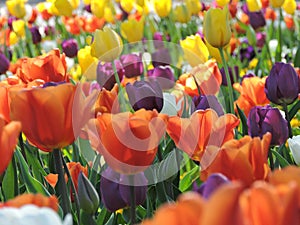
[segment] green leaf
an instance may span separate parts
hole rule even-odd
[[[295,56],[294,61],[294,67],[300,67],[300,48],[299,46]]]
[[[300,109],[300,103],[299,99],[295,105],[293,105],[293,106],[289,112],[288,112],[290,120],[295,116]]]
[[[13,198],[18,195],[18,180],[15,161],[14,156],[11,162],[7,168],[3,179],[2,186],[4,196],[6,201]]]
[[[112,214],[112,213],[107,211],[106,208],[105,208],[101,209],[101,210],[97,218],[97,224],[100,225],[104,224],[108,221]]]
[[[81,154],[85,159],[87,162],[92,161],[93,161],[96,154],[94,150],[92,149],[89,141],[87,140],[83,140],[85,139],[78,138],[76,142],[77,142],[77,145]]]
[[[200,167],[196,166],[194,168],[186,173],[181,180],[179,185],[179,189],[182,193],[183,192],[189,189],[194,181],[199,177],[199,168]]]
[[[18,160],[20,168],[20,173],[25,183],[26,188],[28,192],[33,193],[40,193],[45,195],[50,196],[50,194],[44,186],[37,180],[33,177],[32,176],[29,171],[30,171],[28,166],[21,153],[18,149],[17,151],[16,149],[15,154]]]
[[[283,168],[290,165],[287,160],[276,151],[271,149],[270,151],[274,154],[276,158],[279,162],[280,166]]]
[[[236,105],[238,112],[238,114],[241,120],[242,128],[242,132],[243,136],[248,134],[247,118],[246,117],[243,111],[241,110],[237,104]]]

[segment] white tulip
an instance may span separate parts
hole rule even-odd
[[[293,137],[288,139],[288,141],[289,147],[291,151],[295,161],[297,165],[300,165],[300,135],[296,135],[298,136],[293,136]]]

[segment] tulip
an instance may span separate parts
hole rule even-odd
[[[216,96],[212,95],[202,95],[200,96],[194,96],[192,100],[193,101],[192,110],[191,108],[192,112],[193,112],[197,110],[204,110],[210,108],[212,109],[220,116],[224,115],[224,111]]]
[[[288,139],[288,141],[289,147],[292,153],[294,160],[298,166],[299,164],[300,166],[300,135],[298,135]]]
[[[272,134],[272,138],[271,145],[280,145],[285,143],[285,142],[288,138],[288,125],[286,119],[284,119],[279,110],[268,105],[268,106],[264,107],[258,106],[252,108],[249,114],[247,122],[249,135],[253,137],[257,137],[257,136],[262,138],[265,133],[269,132]]]
[[[266,95],[269,100],[274,103],[280,105],[287,104],[291,104],[296,100],[298,96],[299,90],[298,84],[299,80],[298,76],[294,68],[289,64],[282,63],[280,62],[276,62],[273,66],[268,77],[266,81],[265,88]]]
[[[170,49],[165,48],[161,48],[151,54],[152,59],[152,63],[154,67],[164,66],[172,64],[171,63],[171,56],[169,50]]]
[[[264,27],[266,25],[266,21],[264,16],[262,12],[263,11],[259,11],[257,12],[250,12],[248,13],[250,24],[253,28],[255,30],[259,28]]]
[[[285,0],[282,6],[283,10],[288,14],[292,15],[294,14],[297,7],[296,1],[294,0]]]
[[[83,74],[84,73],[89,72],[89,68],[92,68],[94,64],[96,64],[98,62],[97,58],[93,57],[91,54],[91,47],[89,46],[85,46],[85,47],[79,50],[77,54],[79,64],[81,68]]]
[[[158,145],[161,138],[164,134],[166,126],[165,124],[167,119],[167,115],[158,114],[156,110],[148,111],[141,109],[134,113],[124,112],[125,113],[110,114],[106,113],[98,115],[96,119],[90,120],[88,124],[88,132],[90,141],[93,148],[103,155],[106,162],[112,169],[119,173],[126,174],[135,174],[141,172],[151,165],[156,155]]]
[[[57,15],[70,17],[72,16],[72,12],[74,8],[72,6],[71,2],[68,0],[53,0],[49,9],[49,12],[54,15]]]
[[[174,18],[176,22],[184,23],[188,23],[186,22],[190,21],[191,17],[191,13],[185,5],[181,4],[179,5],[177,5],[174,10]]]
[[[207,11],[204,18],[203,30],[206,41],[212,46],[216,48],[221,48],[226,46],[229,42],[231,38],[232,34],[230,26],[229,15],[227,6],[226,5],[223,9],[215,8],[217,9],[212,9],[212,8]]]
[[[159,82],[153,81],[154,82],[144,81],[135,81],[133,84],[127,83],[126,88],[126,92],[127,92],[130,103],[135,111],[136,111],[143,108],[147,110],[150,110],[155,109],[159,112],[160,112],[163,106],[163,95],[162,90],[158,83]]]
[[[223,144],[221,148],[217,147],[211,145],[205,150],[211,159],[203,168],[200,175],[200,179],[204,181],[207,180],[210,175],[214,173],[221,173],[226,176],[231,180],[239,180],[243,181],[247,185],[249,185],[256,180],[262,180],[267,178],[268,173],[270,169],[268,165],[268,153],[271,140],[271,135],[272,134],[268,133],[263,136],[262,141],[259,137],[252,138],[249,136],[245,136],[239,140],[232,139]]]
[[[194,160],[201,162],[202,156],[204,155],[206,147],[210,145],[220,146],[227,141],[232,139],[234,136],[234,128],[239,125],[239,120],[235,115],[231,114],[226,114],[220,117],[219,118],[217,114],[213,109],[202,110],[196,111],[192,114],[190,118],[181,118],[177,116],[170,117],[168,121],[167,131],[170,136],[173,140],[178,148],[179,148],[185,152]]]
[[[168,16],[171,10],[172,6],[172,0],[154,0],[154,7],[155,11],[158,15],[159,17],[163,18]]]
[[[292,166],[286,166],[286,167],[274,170],[273,172],[269,174],[268,178],[268,182],[271,184],[276,186],[289,184],[289,183],[293,182],[297,184],[299,188],[300,182],[300,168],[294,165],[290,165]]]
[[[141,41],[143,37],[144,33],[144,18],[140,18],[138,22],[136,19],[130,19],[127,21],[121,23],[121,34],[129,43]]]
[[[122,64],[124,69],[124,73],[127,78],[130,78],[138,76],[142,74],[144,69],[143,64],[141,57],[135,54],[128,54],[126,55],[122,55],[120,58],[120,60]]]
[[[34,26],[35,27],[31,27],[30,30],[32,36],[32,40],[33,44],[37,44],[41,42],[42,38],[40,33],[38,27]]]
[[[265,45],[266,39],[266,34],[261,32],[257,32],[256,35],[256,43],[257,47],[261,48]]]
[[[109,3],[109,1],[107,0],[100,1],[96,0],[91,0],[90,2],[91,8],[91,12],[98,18],[103,18],[104,16],[104,12],[105,8]]]
[[[159,84],[162,89],[170,89],[174,86],[175,82],[175,78],[172,69],[168,66],[160,66],[148,71],[148,77],[150,81],[156,80]]]
[[[270,0],[270,3],[273,8],[280,8],[283,4],[285,0]]]
[[[78,45],[76,39],[67,39],[69,40],[64,40],[61,45],[62,45],[62,49],[64,53],[65,53],[67,57],[74,58],[76,55],[77,57],[78,49]]]
[[[99,58],[100,61],[109,62],[113,61],[119,57],[123,49],[123,45],[122,41],[120,37],[115,31],[108,27],[104,27],[103,30],[98,30],[98,29],[95,31],[93,41],[91,45],[91,55],[95,57]]]
[[[120,106],[118,100],[118,87],[116,83],[114,86],[110,91],[103,88],[98,96],[98,98],[95,103],[94,108],[95,106],[94,112],[96,117],[98,113],[116,113],[120,112]]]
[[[129,180],[128,175],[120,174],[117,173],[108,167],[102,174],[101,178],[100,183],[101,198],[105,206],[108,210],[113,212],[117,210],[131,205],[130,202],[131,198],[130,189],[130,184]],[[135,204],[138,205],[142,204],[145,201],[147,192],[147,185],[148,181],[143,173],[140,173],[133,175],[133,179],[135,188]]]
[[[2,74],[7,73],[5,72],[9,69],[10,63],[9,59],[1,52],[0,53],[0,74]]]
[[[266,78],[260,78],[255,76],[253,77],[248,77],[244,79],[243,79],[241,84],[237,83],[236,82],[233,86],[240,94],[239,98],[235,101],[235,105],[238,105],[239,108],[243,110],[247,117],[252,107],[257,106],[262,106],[266,105],[270,103],[266,96],[264,90]]]
[[[247,8],[249,11],[250,12],[256,12],[261,10],[262,6],[262,4],[260,0],[247,0],[246,3],[247,4]],[[248,12],[247,13],[248,15]]]
[[[196,0],[185,0],[185,3],[188,10],[192,15],[198,15],[198,14],[201,10],[202,9],[202,5],[201,5],[200,1]]]
[[[189,36],[185,39],[180,41],[180,44],[183,50],[184,54],[184,56],[191,66],[193,67],[204,63],[208,60],[209,52],[206,46],[199,35],[198,34],[196,35]]]
[[[73,182],[76,190],[78,190],[79,176],[82,172],[85,176],[88,176],[88,171],[87,166],[83,167],[80,163],[76,162],[70,162],[66,164],[68,165],[67,166]]]
[[[15,147],[16,147],[18,140],[19,134],[21,131],[21,123],[19,122],[13,121],[9,123],[7,123],[1,116],[0,118],[0,157],[1,161],[0,166],[0,174],[2,174],[5,170],[9,164],[13,155]]]
[[[10,14],[20,19],[24,17],[26,15],[25,4],[26,0],[9,0],[5,2],[8,10]]]
[[[232,84],[233,83],[237,80],[238,80],[239,76],[239,67],[237,66],[232,67],[234,68],[230,67],[228,68],[230,76],[230,80]],[[227,83],[225,71],[224,67],[223,66],[220,70],[222,77],[222,85],[226,86],[228,85]]]
[[[112,64],[111,62],[107,62],[105,63],[99,62],[97,68],[97,82],[100,84],[101,88],[104,88],[108,90],[111,90],[116,82],[113,69]],[[118,60],[117,60],[114,62],[116,67],[118,76],[121,81],[124,75],[124,69],[122,66],[121,62]]]

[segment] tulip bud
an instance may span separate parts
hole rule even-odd
[[[299,164],[300,166],[300,135],[298,135],[288,139],[288,141],[289,147],[292,153],[294,160],[298,166]]]
[[[141,41],[143,37],[144,33],[144,19],[142,18],[138,21],[135,19],[129,19],[128,21],[122,22],[120,27],[121,29],[121,34],[129,43]]]
[[[271,6],[275,8],[280,8],[283,4],[285,0],[270,0]]]
[[[216,8],[216,9],[210,8],[205,14],[203,28],[205,38],[210,45],[216,48],[224,47],[228,44],[229,44],[232,34],[230,26],[228,7],[226,5],[223,9]]]
[[[36,44],[41,42],[42,38],[40,33],[38,27],[34,26],[35,27],[31,27],[30,30],[32,36],[32,40],[33,44]]]
[[[153,81],[154,82],[142,81],[136,81],[132,84],[128,83],[126,86],[126,91],[128,95],[130,103],[135,111],[139,110],[139,109],[143,108],[147,110],[151,110],[156,109],[159,113],[162,109],[163,105],[163,95],[162,90],[158,83],[159,82]]]
[[[120,59],[121,62],[123,66],[125,75],[128,78],[130,78],[138,76],[142,74],[143,72],[143,64],[142,60],[138,55],[134,54],[128,54],[126,55],[122,55]]]
[[[99,204],[99,197],[95,189],[92,184],[82,172],[81,171],[78,177],[78,197],[81,209],[86,212],[90,214],[94,214],[98,208]]]
[[[266,132],[270,132],[272,135],[271,145],[279,145],[284,144],[288,137],[288,123],[286,119],[285,119],[277,108],[273,108],[269,105],[265,107],[257,106],[256,106],[252,108],[249,114],[247,122],[248,128],[248,134],[252,137],[254,137],[259,136],[261,139]]]
[[[266,25],[266,21],[264,16],[262,12],[263,11],[259,11],[255,12],[250,12],[248,13],[250,25],[252,26],[254,30],[259,29],[257,28],[264,27]]]
[[[112,67],[112,63],[111,62],[107,62],[105,63],[99,62],[97,68],[97,82],[100,84],[101,88],[104,88],[108,90],[111,90],[116,82],[113,69]],[[116,59],[115,63],[118,75],[120,80],[122,80],[124,74],[124,70],[120,61]]]
[[[169,66],[163,67],[164,66],[160,66],[153,69],[148,71],[148,76],[150,81],[155,80],[159,83],[162,89],[170,89],[174,86],[175,82],[175,78],[173,72]]]
[[[159,49],[151,54],[152,59],[152,63],[154,67],[170,65],[171,63],[171,57],[168,49],[167,48],[163,48]]]
[[[9,68],[10,62],[5,55],[6,54],[4,54],[0,52],[0,74],[4,74]]]
[[[74,39],[67,39],[69,40],[64,40],[62,43],[62,48],[63,52],[67,55],[65,56],[72,58],[76,56],[78,51],[78,45],[76,40]]]
[[[298,96],[299,90],[298,84],[299,80],[298,76],[295,70],[290,64],[286,64],[281,62],[276,62],[273,66],[270,72],[270,74],[266,80],[265,88],[265,92],[268,99],[272,102],[279,105],[284,104],[289,104],[293,103]]]
[[[214,110],[218,115],[219,116],[224,115],[224,111],[216,96],[212,95],[203,95],[199,96],[194,96],[192,100],[194,104],[192,105],[194,106],[192,109],[193,112],[197,110],[204,110],[210,108]]]
[[[171,10],[172,6],[172,0],[154,0],[154,7],[155,11],[158,15],[159,17],[163,18],[168,16]]]

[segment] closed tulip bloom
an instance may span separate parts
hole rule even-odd
[[[13,121],[9,123],[7,123],[1,116],[0,119],[0,175],[4,172],[6,168],[9,164],[12,158],[14,151],[15,148],[17,144],[19,135],[21,131],[21,123],[19,122]]]
[[[116,82],[113,69],[112,64],[111,62],[107,62],[105,63],[99,62],[97,68],[97,82],[99,83],[101,88],[104,88],[108,90],[111,90]],[[116,60],[115,63],[118,76],[121,81],[124,75],[124,69],[122,66],[121,62],[118,60]]]
[[[289,147],[292,153],[294,160],[298,166],[299,164],[300,166],[300,135],[298,135],[288,139],[288,141]]]
[[[160,67],[156,67],[153,69],[148,71],[148,77],[151,82],[151,80],[155,80],[158,82],[162,89],[170,89],[174,86],[175,82],[175,78],[172,69],[168,66],[158,66]]]
[[[185,0],[185,3],[187,8],[192,15],[198,15],[198,13],[202,10],[202,6],[200,2],[201,1],[195,0]]]
[[[154,0],[154,3],[153,1],[155,11],[158,15],[159,17],[163,18],[168,16],[171,10],[172,6],[172,0]]]
[[[97,0],[91,0],[90,2],[91,8],[91,12],[98,18],[102,18],[104,17],[104,13],[105,7],[109,4],[109,0],[103,0],[99,1]]]
[[[140,41],[142,40],[144,33],[144,18],[142,18],[138,20],[133,18],[134,19],[128,19],[130,20],[121,23],[121,35],[130,43]]]
[[[115,31],[108,27],[104,27],[103,30],[98,30],[98,29],[95,31],[93,41],[91,45],[91,55],[95,57],[99,58],[100,61],[109,62],[113,61],[119,57],[123,49],[123,45],[122,41],[120,37]]]
[[[124,69],[124,73],[127,78],[130,78],[138,76],[142,74],[144,69],[143,64],[141,57],[136,54],[129,54],[125,55],[120,56],[120,60]]]
[[[188,23],[186,22],[190,21],[191,17],[191,13],[187,7],[185,6],[187,5],[179,4],[181,5],[177,5],[174,10],[174,17],[175,21],[182,23]]]
[[[184,54],[184,56],[189,63],[192,67],[196,66],[199,64],[204,63],[208,60],[209,52],[206,46],[202,40],[200,36],[201,35],[196,34],[196,35],[189,36],[185,39],[180,41],[180,44],[183,50]]]
[[[212,9],[212,8],[207,11],[204,18],[203,30],[206,41],[212,46],[216,48],[224,47],[228,44],[229,44],[232,34],[230,26],[228,7],[226,5],[223,9],[215,8],[217,9]]]
[[[154,67],[165,66],[170,65],[171,63],[171,56],[168,48],[160,48],[151,54],[152,59],[152,63]]]
[[[62,45],[62,49],[64,53],[65,53],[67,57],[74,58],[76,55],[77,57],[78,49],[78,45],[76,39],[67,39],[69,40],[64,40],[61,45]]]
[[[156,109],[159,113],[162,109],[163,105],[163,95],[162,90],[157,81],[151,81],[153,82],[145,81],[136,81],[132,84],[128,83],[126,86],[126,92],[127,92],[130,103],[135,111],[136,111],[143,108],[147,110],[149,110]]]
[[[2,74],[7,73],[5,72],[9,69],[10,63],[9,59],[1,52],[0,53],[0,74]]]
[[[5,2],[8,10],[10,14],[20,19],[24,17],[26,15],[25,4],[26,0],[9,0]]]
[[[239,125],[239,120],[235,115],[231,114],[226,114],[220,117],[219,118],[217,114],[214,110],[210,109],[200,110],[196,111],[192,114],[190,118],[181,118],[177,116],[170,117],[168,121],[167,131],[170,136],[175,142],[176,146],[188,154],[192,159],[204,164],[208,162],[201,161],[201,160],[205,152],[206,147],[210,145],[220,146],[227,141],[232,139],[234,136],[234,128]]]
[[[105,114],[98,114],[97,118],[89,121],[88,126],[88,132],[90,141],[93,148],[103,155],[106,162],[112,169],[119,173],[126,174],[135,174],[145,170],[145,169],[151,165],[156,155],[158,145],[165,132],[166,126],[167,116],[162,114],[158,114],[156,110],[150,111],[146,111],[144,108],[133,113],[128,112],[113,114],[103,113]]]
[[[248,8],[249,12],[256,12],[261,10],[262,6],[261,0],[246,0],[247,6],[247,10]]]
[[[292,15],[294,14],[297,7],[297,4],[295,0],[285,0],[282,7],[284,11],[288,14]]]
[[[285,1],[286,0],[270,0],[270,3],[272,7],[276,8],[280,8],[283,4]]]
[[[264,16],[262,12],[263,11],[259,11],[255,12],[250,12],[248,13],[250,24],[255,30],[261,27],[264,27],[266,25],[266,21]]]
[[[193,104],[191,109],[192,111],[201,110],[199,109],[204,110],[210,108],[216,111],[219,117],[220,116],[224,115],[224,111],[216,96],[212,95],[202,95],[200,96],[194,96],[192,100]]]
[[[35,27],[31,27],[30,30],[32,36],[32,40],[33,44],[37,44],[41,42],[42,38],[40,33],[38,27],[34,26]]]
[[[97,58],[92,56],[91,53],[91,47],[89,46],[85,46],[85,47],[80,49],[77,54],[78,59],[78,63],[79,63],[82,73],[89,71],[89,67],[90,68],[95,64],[99,61],[98,60]]]
[[[274,103],[279,105],[286,104],[290,104],[294,102],[297,98],[298,97],[299,89],[298,85],[299,79],[297,74],[294,68],[289,64],[284,63],[280,62],[276,62],[273,66],[268,77],[266,81],[265,88],[266,95],[269,100]]]
[[[265,133],[269,132],[272,134],[272,138],[271,145],[280,145],[285,143],[285,142],[288,138],[288,125],[286,120],[281,114],[279,110],[268,105],[268,106],[264,107],[258,106],[252,108],[249,114],[247,122],[249,135],[253,137],[257,137],[257,136],[262,138]]]

